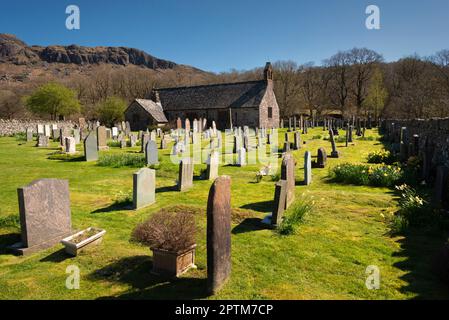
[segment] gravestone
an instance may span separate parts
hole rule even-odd
[[[146,164],[149,165],[153,165],[158,164],[158,151],[157,146],[155,141],[151,140],[147,143],[145,150],[145,154]]]
[[[31,128],[27,128],[26,131],[26,141],[29,142],[33,140],[33,129]]]
[[[125,135],[129,136],[131,133],[131,127],[129,122],[127,120],[125,123],[125,127],[124,132],[125,130]]]
[[[207,179],[210,180],[215,180],[218,176],[219,152],[212,152],[209,156],[209,158],[207,162]]]
[[[79,144],[81,140],[80,131],[80,129],[76,128],[73,131],[73,135],[75,140],[75,144]]]
[[[301,143],[300,132],[295,132],[294,135],[294,150],[299,150],[301,147]]]
[[[142,168],[137,172],[133,174],[133,205],[134,209],[139,209],[150,205],[155,202],[156,171],[148,168]]]
[[[43,134],[39,134],[38,136],[37,143],[36,147],[48,147],[49,145],[49,137]]]
[[[127,140],[124,138],[123,137],[120,141],[120,148],[123,149],[127,148]]]
[[[111,131],[112,133],[112,138],[117,138],[119,134],[118,128],[116,127],[112,127]]]
[[[177,127],[178,131],[180,129],[182,129],[182,121],[178,116],[177,121]]]
[[[287,181],[285,180],[281,180],[276,183],[275,189],[274,202],[274,209],[271,218],[271,226],[276,227],[280,225],[282,221],[282,217],[284,212],[286,208],[287,192]]]
[[[130,136],[130,145],[131,147],[135,147],[137,143],[137,135],[133,133],[131,133]]]
[[[65,237],[71,235],[71,215],[70,206],[69,185],[67,180],[49,179],[41,179],[34,181],[28,185],[18,189],[18,194],[21,230],[21,242],[10,247],[13,252],[20,255],[26,255],[52,247]]]
[[[93,130],[88,135],[84,141],[84,149],[85,161],[94,161],[98,160],[97,138]]]
[[[185,130],[188,134],[189,133],[191,128],[190,121],[188,118],[185,120]]]
[[[334,137],[334,134],[332,129],[330,129],[329,132],[330,136],[330,140],[332,148],[331,157],[334,158],[339,158],[340,154],[338,150],[337,149]]]
[[[58,128],[54,129],[53,128],[52,133],[53,141],[55,141],[59,140],[60,136],[60,129],[56,129]]]
[[[295,183],[296,185],[295,176],[295,161],[293,155],[290,153],[285,153],[282,160],[281,171],[281,180],[287,181],[286,198],[286,209],[292,204],[295,199]]]
[[[160,148],[162,149],[162,150],[167,148],[167,142],[165,137],[164,136],[161,140]]]
[[[304,184],[306,185],[310,185],[312,182],[312,172],[311,157],[311,153],[310,151],[306,151],[304,158]]]
[[[106,127],[104,126],[98,126],[97,129],[97,147],[99,151],[102,150],[106,150],[108,149],[107,144],[106,131]]]
[[[141,137],[141,153],[144,153],[145,152],[145,148],[148,142],[149,140],[150,142],[150,135],[147,133],[143,133]]]
[[[237,165],[241,167],[246,166],[246,152],[245,148],[241,147],[238,151],[237,160]]]
[[[44,124],[44,134],[45,136],[50,137],[51,135],[51,130],[50,125],[46,124],[45,126]]]
[[[37,135],[42,134],[44,134],[44,126],[42,124],[38,124],[37,127]]]
[[[319,148],[317,154],[317,158],[316,167],[319,168],[324,168],[326,167],[327,159],[327,154],[325,149],[323,148]]]
[[[185,191],[192,187],[193,185],[193,176],[194,166],[193,162],[191,158],[185,158],[180,161],[179,166],[179,170],[178,183],[177,187],[178,191]]]
[[[221,176],[215,180],[210,189],[209,194],[207,208],[207,287],[209,294],[216,294],[223,286],[231,275],[231,178],[228,176]]]
[[[75,154],[76,152],[76,145],[75,138],[71,137],[66,137],[65,140],[65,152],[69,154]]]

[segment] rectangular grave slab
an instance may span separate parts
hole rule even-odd
[[[193,176],[194,166],[193,162],[191,158],[185,158],[180,161],[179,166],[179,172],[178,183],[177,187],[178,191],[185,191],[192,187],[193,185]]]
[[[71,213],[70,208],[69,185],[67,180],[49,179],[42,179],[34,181],[28,185],[18,189],[18,195],[20,216],[21,232],[21,242],[14,245],[10,248],[15,254],[22,255],[26,255],[52,247],[62,239],[71,234]]]

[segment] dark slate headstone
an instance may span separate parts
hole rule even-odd
[[[94,132],[92,130],[88,135],[84,141],[84,150],[85,160],[88,161],[94,161],[98,160],[97,138]]]
[[[295,132],[294,135],[294,144],[293,149],[295,150],[299,150],[301,147],[301,143],[300,132]]]
[[[21,232],[21,242],[10,247],[16,254],[25,255],[52,247],[62,239],[71,234],[71,215],[70,206],[69,185],[67,180],[49,179],[42,179],[34,181],[28,185],[18,189],[18,195],[20,216]]]
[[[147,143],[145,150],[146,165],[153,165],[158,164],[158,151],[157,146],[155,141],[151,140]]]
[[[325,149],[323,148],[319,148],[317,154],[317,162],[316,167],[319,168],[324,168],[326,167],[327,159],[327,154]]]
[[[231,178],[228,176],[221,176],[215,180],[210,189],[208,200],[207,211],[207,287],[210,294],[215,294],[221,289],[228,279],[231,273]]]
[[[332,129],[330,129],[329,132],[330,136],[330,140],[332,148],[331,157],[334,158],[339,158],[340,154],[338,150],[337,149],[334,137],[334,133]]]
[[[287,181],[285,180],[281,180],[276,183],[274,199],[274,208],[271,219],[271,224],[274,228],[275,227],[279,226],[282,221],[282,216],[284,212],[286,207],[287,193]]]
[[[155,202],[155,193],[156,177],[155,170],[147,168],[142,168],[137,172],[133,174],[133,205],[134,209],[139,209],[150,205]]]

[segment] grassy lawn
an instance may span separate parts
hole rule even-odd
[[[315,202],[315,210],[309,215],[297,234],[283,237],[260,226],[260,220],[271,211],[275,183],[267,176],[259,183],[255,183],[255,175],[261,165],[250,165],[246,167],[220,166],[219,174],[232,176],[232,206],[234,210],[232,236],[232,278],[218,295],[209,298],[205,293],[206,281],[206,202],[211,182],[195,178],[193,189],[182,193],[173,190],[177,176],[177,165],[170,164],[169,149],[160,151],[161,167],[157,172],[157,202],[153,206],[137,211],[129,210],[114,202],[132,193],[132,174],[138,168],[121,168],[101,167],[93,163],[47,159],[57,149],[56,142],[49,148],[36,148],[34,143],[19,142],[14,138],[0,138],[0,265],[0,299],[86,299],[109,298],[185,299],[196,298],[223,299],[382,299],[449,298],[448,289],[438,282],[431,270],[431,259],[443,239],[418,234],[402,237],[391,237],[384,217],[396,211],[396,199],[390,189],[342,185],[328,181],[329,168],[344,162],[365,163],[368,152],[384,148],[378,140],[366,141],[357,140],[347,148],[341,143],[336,143],[341,153],[340,159],[328,159],[328,169],[313,169],[313,182],[311,186],[302,186],[304,151],[310,150],[315,158],[318,147],[325,147],[330,155],[330,141],[311,138],[323,134],[322,128],[314,128],[301,138],[307,142],[302,149],[293,152],[296,159],[297,199],[306,198]],[[8,254],[4,247],[19,240],[19,230],[14,223],[6,223],[6,217],[18,215],[17,188],[40,178],[69,179],[73,229],[78,230],[91,226],[107,229],[103,243],[95,250],[86,251],[76,258],[67,257],[60,246],[26,257],[18,257]],[[191,270],[178,280],[164,279],[151,274],[151,250],[129,242],[131,232],[135,225],[162,207],[186,205],[197,208],[199,225],[196,263],[199,269]],[[75,264],[81,269],[81,286],[79,290],[68,290],[65,286],[67,266]],[[367,290],[365,268],[370,265],[379,266],[381,274],[381,289]],[[141,147],[123,149],[115,148],[103,153],[124,152],[137,152]],[[199,175],[206,165],[195,165],[195,177]],[[378,137],[377,130],[368,130],[365,136]],[[280,145],[283,145],[284,131],[280,131]]]

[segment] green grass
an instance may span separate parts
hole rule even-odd
[[[330,154],[330,142],[311,138],[323,134],[322,128],[315,128],[301,138],[308,143],[293,154],[296,160],[296,199],[313,198],[314,210],[309,214],[296,233],[287,237],[281,237],[274,231],[262,227],[260,221],[271,211],[275,183],[270,177],[254,184],[254,178],[261,165],[250,165],[246,167],[220,166],[219,173],[231,176],[233,217],[232,234],[232,274],[229,282],[216,296],[208,297],[205,293],[207,272],[206,247],[206,204],[211,181],[195,179],[193,189],[181,193],[174,190],[178,167],[169,161],[170,148],[160,151],[161,164],[157,171],[157,201],[153,206],[137,211],[128,210],[129,196],[132,190],[132,175],[138,168],[125,167],[117,168],[63,158],[49,159],[50,155],[58,151],[58,143],[51,143],[51,148],[35,148],[35,142],[25,143],[19,142],[14,138],[0,138],[0,222],[0,246],[0,299],[78,299],[121,298],[172,299],[186,298],[235,299],[383,299],[449,298],[448,290],[438,280],[431,269],[430,261],[444,239],[440,237],[417,233],[404,236],[390,236],[387,216],[397,211],[397,199],[390,189],[365,186],[342,185],[332,182],[326,169],[313,169],[313,183],[309,186],[302,186],[304,152],[309,149],[315,157],[318,147],[325,147]],[[61,250],[61,245],[27,257],[17,257],[6,253],[5,246],[19,240],[17,221],[9,217],[18,215],[17,188],[40,178],[69,179],[73,229],[78,230],[92,226],[107,229],[103,243],[95,250],[88,251],[75,258],[67,257]],[[166,280],[151,274],[151,252],[149,248],[129,242],[133,227],[161,208],[180,204],[200,210],[198,216],[197,251],[196,262],[198,269],[190,271],[178,280]],[[328,166],[332,167],[346,162],[365,164],[369,152],[381,150],[383,146],[375,139],[366,141],[358,140],[345,149],[344,143],[336,143],[342,155],[339,159],[328,159]],[[368,290],[365,286],[365,270],[368,265],[378,265],[381,273],[381,290]],[[65,289],[66,267],[74,264],[81,268],[80,290]],[[137,153],[140,147],[123,149],[115,148],[101,152],[101,157]],[[199,163],[195,168],[195,177],[207,166]],[[365,135],[378,137],[376,130],[368,130]],[[279,145],[283,144],[284,134],[282,130]],[[78,150],[82,156],[82,144]]]

